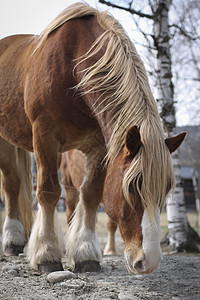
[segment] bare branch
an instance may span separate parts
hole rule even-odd
[[[194,41],[195,40],[200,39],[200,36],[193,36],[185,30],[183,29],[185,28],[178,26],[180,25],[174,24],[173,24],[168,27],[172,28],[174,28],[172,27],[179,29],[180,33],[189,39]]]
[[[118,5],[115,4],[110,2],[110,1],[99,0],[100,3],[105,4],[108,6],[112,6],[110,7],[121,9],[131,13],[131,14],[135,14],[141,17],[144,17],[149,19],[153,19],[154,17],[153,15],[142,13],[141,11],[137,11],[131,8],[131,5],[129,5],[129,7],[125,7]],[[129,3],[131,4],[131,2]]]
[[[129,7],[131,10],[132,3],[133,5],[133,0],[132,0],[130,1],[129,2]]]

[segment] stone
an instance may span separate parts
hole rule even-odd
[[[2,268],[3,273],[4,272],[8,272],[9,270],[13,270],[18,271],[18,267],[16,265],[6,264],[8,265],[4,265]]]
[[[21,258],[26,258],[26,255],[23,253],[19,253],[18,257],[19,256]]]
[[[63,288],[71,289],[75,289],[76,290],[81,289],[85,284],[82,280],[76,279],[77,280],[73,280],[62,282],[61,285]]]
[[[11,275],[15,277],[16,276],[18,276],[18,272],[15,270],[8,270],[7,274]]]
[[[72,278],[74,279],[78,277],[72,272],[68,271],[56,271],[58,272],[53,272],[47,275],[47,281],[51,283],[56,283],[62,281],[66,279],[70,279]]]
[[[120,294],[118,296],[119,299],[122,300],[141,300],[141,299],[133,295],[126,293],[120,292]]]

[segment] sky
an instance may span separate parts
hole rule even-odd
[[[77,0],[4,0],[6,1],[0,0],[0,39],[1,39],[9,35],[18,34],[40,34],[43,30],[63,9],[72,4],[79,1]],[[121,10],[115,9],[110,8],[100,4],[97,0],[84,0],[89,4],[95,7],[102,9],[108,9],[114,16],[114,17],[120,21],[130,37],[133,36],[133,31],[134,23],[130,14]],[[189,118],[188,111],[184,111],[184,107],[182,105],[182,109],[177,111],[177,125],[183,125],[188,124]],[[134,30],[134,38],[136,41],[140,38],[136,36],[138,35]],[[136,49],[138,46],[136,43]],[[142,57],[143,60],[146,59]],[[139,50],[140,56],[141,54]]]
[[[4,1],[0,0],[0,38],[2,38],[9,35],[23,33],[39,34],[63,9],[72,4],[78,2],[78,0],[6,0]],[[91,0],[84,1],[91,5],[96,7],[96,3],[99,1]],[[102,5],[98,4],[98,7],[102,7]]]

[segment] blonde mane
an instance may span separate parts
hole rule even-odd
[[[84,90],[84,94],[91,93],[98,93],[99,97],[94,102],[94,109],[101,106],[101,112],[108,110],[112,110],[114,123],[113,131],[107,146],[108,151],[107,156],[107,161],[112,163],[124,146],[127,131],[132,125],[138,125],[143,145],[126,172],[122,184],[123,193],[128,203],[132,206],[129,194],[129,184],[134,184],[142,200],[143,205],[148,211],[150,216],[154,219],[154,210],[156,203],[162,208],[165,202],[167,184],[173,186],[174,182],[174,177],[170,154],[164,142],[164,135],[156,104],[151,91],[144,66],[135,48],[119,23],[110,15],[106,12],[100,12],[83,3],[79,3],[71,6],[61,13],[46,29],[39,38],[40,39],[38,47],[42,45],[49,33],[70,19],[88,15],[96,15],[99,23],[105,31],[94,43],[91,47],[88,52],[79,59],[78,65],[89,58],[95,56],[102,48],[106,49],[105,52],[97,62],[82,71],[82,79],[75,88],[80,90]],[[139,188],[139,183],[142,177],[142,189]]]
[[[36,41],[38,42],[37,46],[34,52],[38,50],[43,44],[47,38],[49,34],[69,20],[84,17],[84,16],[95,15],[97,14],[97,10],[93,8],[88,5],[83,1],[84,2],[78,2],[69,6],[65,9],[48,25],[39,36],[36,37]]]

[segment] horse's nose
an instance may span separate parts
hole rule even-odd
[[[135,261],[133,265],[134,269],[138,271],[139,272],[144,270],[144,263],[146,258],[144,254],[143,256],[142,256]]]
[[[149,274],[151,273],[158,268],[160,262],[162,258],[162,256],[160,255],[156,255],[156,257],[152,256],[150,257],[142,250],[141,249],[136,257],[134,257],[129,253],[125,250],[124,253],[125,260],[127,267],[128,271],[132,274],[136,275],[141,274]],[[154,259],[155,257],[155,261]]]
[[[135,262],[133,262],[133,271],[134,269],[137,274],[147,274],[151,273],[155,270],[156,270],[159,265],[160,261],[161,261],[161,257],[157,259],[156,263],[152,263],[149,259],[148,260],[145,254],[144,255],[138,258],[137,258]]]

